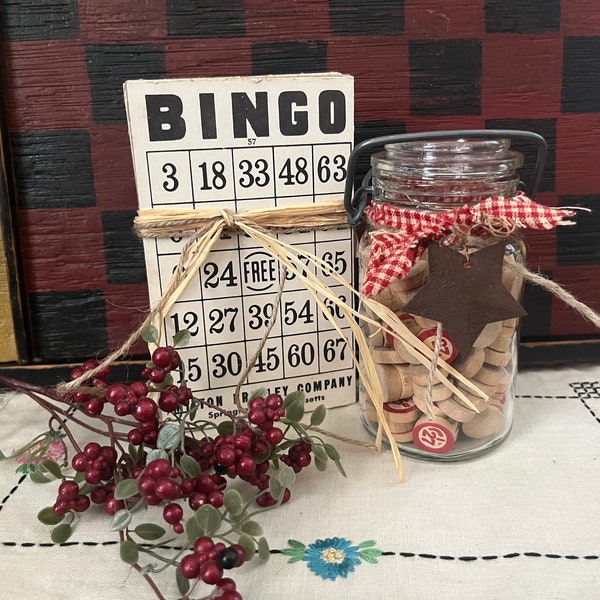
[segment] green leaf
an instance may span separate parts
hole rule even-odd
[[[53,460],[49,459],[42,461],[41,466],[45,469],[57,479],[59,479],[62,477],[62,473],[61,468],[57,462]]]
[[[247,560],[251,560],[256,552],[256,548],[254,540],[247,534],[243,534],[239,536],[238,544],[244,548],[246,555]]]
[[[269,491],[275,500],[278,501],[282,496],[284,492],[284,489],[276,477],[271,477],[269,481]]]
[[[311,413],[310,420],[310,425],[314,426],[318,426],[322,424],[326,416],[327,410],[325,404],[321,404]]]
[[[190,331],[187,329],[182,329],[177,332],[173,338],[173,347],[184,347],[188,345],[190,340]]]
[[[234,433],[234,426],[233,421],[229,420],[221,421],[217,426],[217,432],[221,435],[230,435]]]
[[[305,395],[303,391],[299,391],[290,392],[285,398],[283,403],[283,407],[287,409],[287,407],[293,403],[299,402],[304,404],[305,400]]]
[[[79,494],[82,495],[88,495],[96,486],[93,485],[86,482],[82,485],[80,485],[80,489]]]
[[[380,550],[373,548],[369,548],[363,550],[359,552],[359,556],[366,562],[373,564],[377,564],[378,562],[377,557],[381,556],[382,552]]]
[[[268,390],[265,388],[259,388],[251,393],[251,394],[248,401],[250,401],[255,398],[258,397],[265,398],[268,394]]]
[[[194,478],[200,476],[201,470],[197,460],[188,455],[185,454],[181,456],[179,462],[180,466],[184,473],[189,477]]]
[[[38,512],[37,517],[39,521],[46,525],[55,525],[59,523],[64,519],[64,515],[60,516],[55,515],[51,506],[44,508]]]
[[[375,546],[376,542],[373,540],[367,540],[358,544],[358,548],[362,549],[363,548],[367,548]]]
[[[130,523],[132,519],[131,511],[127,509],[119,509],[115,514],[111,522],[110,529],[112,531],[120,531],[125,529]]]
[[[347,477],[347,475],[340,461],[339,460],[335,460],[337,461],[334,461],[337,468],[343,477]]]
[[[134,465],[137,464],[139,457],[139,452],[137,447],[130,443],[128,445],[128,453],[131,458]]]
[[[267,541],[265,537],[261,537],[258,542],[258,555],[261,560],[265,563],[270,557],[270,549]]]
[[[198,524],[204,535],[210,536],[219,529],[222,521],[222,515],[216,508],[209,504],[205,504],[196,512],[194,517]]]
[[[200,527],[195,518],[190,518],[186,520],[185,526],[185,530],[189,543],[192,544],[200,537],[202,538],[203,532]]]
[[[316,467],[318,471],[323,472],[327,469],[328,463],[327,456],[326,454],[324,458],[315,454],[315,467]]]
[[[306,549],[306,545],[301,542],[297,540],[291,539],[288,540],[288,545],[292,548],[297,549],[301,549],[303,553]]]
[[[148,452],[146,459],[146,464],[148,464],[155,460],[160,459],[168,459],[168,453],[163,449],[153,449]]]
[[[288,541],[289,548],[284,548],[281,552],[285,555],[290,557],[288,563],[298,562],[305,559],[304,558],[306,547],[304,544],[296,540],[290,539]]]
[[[316,443],[312,445],[312,450],[315,457],[315,459],[319,459],[319,460],[327,462],[328,458],[327,453],[323,447],[324,446],[318,445]]]
[[[236,489],[230,489],[225,492],[223,500],[225,508],[227,509],[232,516],[239,516],[243,509],[243,500],[241,495]]]
[[[156,444],[158,449],[172,449],[176,447],[180,444],[182,437],[182,432],[181,428],[178,424],[170,423],[166,423],[159,431],[157,442]]]
[[[338,452],[335,447],[330,444],[325,443],[324,446],[326,452],[329,457],[330,458],[335,461],[339,461],[340,460],[340,456]]]
[[[299,423],[304,416],[305,410],[304,402],[304,398],[291,402],[286,409],[286,419],[293,423]]]
[[[138,483],[136,479],[123,479],[117,483],[114,492],[114,498],[117,500],[121,500],[130,498],[138,493]]]
[[[134,529],[134,533],[141,538],[147,540],[156,540],[160,538],[166,534],[166,530],[162,527],[153,523],[144,523],[139,525]]]
[[[76,472],[73,478],[74,481],[79,484],[83,482],[85,479],[85,472]]]
[[[138,562],[139,555],[138,546],[133,541],[125,539],[121,542],[119,550],[120,554],[120,558],[126,563],[132,565]]]
[[[52,530],[51,535],[51,540],[56,544],[61,544],[67,541],[70,537],[72,533],[72,528],[70,524],[63,523],[58,525]]]
[[[189,580],[182,575],[182,574],[178,567],[175,572],[175,576],[178,589],[181,596],[186,596],[190,589],[190,584]]]
[[[289,488],[294,484],[296,479],[296,475],[292,467],[286,466],[279,473],[277,478],[282,486]]]
[[[41,484],[46,483],[50,483],[48,482],[53,481],[47,477],[40,472],[38,471],[32,471],[29,475],[31,480],[35,483]]]
[[[158,344],[159,336],[157,328],[153,324],[149,324],[142,330],[141,335],[142,339],[148,343]]]
[[[262,535],[263,531],[261,526],[257,522],[252,520],[248,520],[241,524],[241,530],[242,532],[254,537]]]

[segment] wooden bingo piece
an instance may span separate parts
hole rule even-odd
[[[407,368],[389,364],[381,364],[375,363],[376,372],[383,391],[383,399],[384,403],[410,397],[413,392],[413,385]]]
[[[420,364],[414,364],[409,366],[409,372],[412,378],[414,384],[421,386],[427,386],[429,382],[429,376],[430,372],[428,368]],[[438,376],[434,376],[433,383],[437,384],[442,382]]]
[[[485,410],[489,404],[488,400],[474,393],[471,388],[467,388],[466,385],[459,381],[458,381],[456,385],[464,395],[470,402],[476,410],[481,411]],[[458,402],[463,404],[467,408],[473,409],[467,404],[457,395],[453,395],[453,399]],[[473,382],[474,385],[477,385],[477,382]]]
[[[407,399],[386,403],[384,403],[383,407],[386,420],[391,424],[401,424],[412,423],[418,419],[421,413],[412,399]]]
[[[448,387],[441,383],[432,386],[431,393],[431,402],[438,402],[442,400],[447,399],[452,395],[452,391]],[[428,386],[420,386],[413,383],[413,400],[416,402],[427,402],[429,394]]]
[[[412,399],[419,410],[420,411],[425,414],[433,414],[431,415],[446,417],[447,415],[438,407],[438,403],[432,402],[428,404],[426,397],[426,395],[418,396],[413,395]]]
[[[469,408],[461,402],[457,401],[453,395],[450,399],[441,401],[437,405],[440,411],[445,415],[458,422],[463,423],[472,420],[477,413]]]
[[[374,362],[382,364],[400,364],[406,362],[402,356],[393,348],[387,347],[383,347],[379,348],[373,348],[371,352]]]
[[[515,334],[515,329],[511,327],[501,327],[500,331],[494,341],[488,345],[490,348],[499,352],[505,352],[509,351],[512,345]]]
[[[504,416],[501,410],[496,406],[490,405],[488,409],[483,412],[478,414],[470,421],[462,425],[462,432],[469,437],[478,439],[487,437],[501,430],[504,425]]]
[[[473,376],[473,382],[475,385],[482,384],[491,388],[496,389],[502,382],[506,380],[507,372],[505,368],[500,366],[495,366],[487,364],[484,364],[480,370]]]
[[[501,352],[493,349],[493,348],[488,347],[484,349],[484,362],[492,366],[505,367],[507,366],[511,359],[512,355],[509,351]]]
[[[473,348],[482,348],[490,346],[496,339],[502,329],[503,325],[503,321],[496,321],[498,322],[489,323],[485,326],[473,344]]]
[[[427,416],[423,416],[417,422],[412,431],[412,440],[415,445],[425,451],[440,454],[448,453],[455,445],[458,428],[458,424],[449,419],[437,416],[431,418]]]
[[[484,350],[480,348],[472,348],[470,352],[464,357],[460,357],[453,362],[452,366],[466,378],[469,379],[479,371],[484,364],[485,356]]]
[[[440,357],[448,363],[452,363],[458,356],[458,349],[455,345],[446,331],[442,330],[442,334],[440,346]],[[423,343],[433,350],[435,346],[437,332],[437,328],[429,328],[421,331],[417,336]]]

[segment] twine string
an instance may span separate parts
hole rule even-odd
[[[432,359],[428,375],[426,402],[427,415],[430,421],[434,419],[433,393],[434,379],[435,381],[437,367],[440,356],[443,329],[442,331],[442,325],[439,321],[436,326],[436,332]]]

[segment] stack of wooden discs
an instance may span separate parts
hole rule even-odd
[[[385,332],[385,326],[370,326],[370,340],[372,355],[383,391],[383,414],[395,440],[400,443],[413,443],[422,450],[440,454],[450,452],[461,434],[467,438],[484,439],[502,431],[505,425],[504,404],[512,382],[513,360],[513,349],[518,319],[488,323],[481,332],[467,355],[461,356],[447,333],[442,331],[440,356],[466,379],[487,395],[488,400],[479,396],[461,380],[444,373],[461,391],[469,401],[470,405],[436,378],[430,383],[429,370],[399,341]],[[374,299],[392,310],[417,338],[433,349],[436,337],[437,322],[403,312],[403,308],[428,279],[428,264],[425,256],[416,262],[406,278],[396,281]],[[522,283],[508,268],[503,270],[503,284],[518,299]],[[367,419],[377,424],[379,415],[368,397],[365,406]]]

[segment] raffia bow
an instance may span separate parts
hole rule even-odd
[[[458,231],[469,231],[484,236],[495,235],[504,237],[521,228],[545,230],[561,225],[569,225],[574,223],[563,220],[576,214],[571,210],[548,207],[535,203],[522,193],[510,198],[489,198],[475,205],[468,205],[440,212],[427,212],[398,207],[390,204],[373,204],[364,211],[375,229],[371,236],[371,253],[362,289],[364,296],[377,296],[395,280],[405,277],[424,250],[426,239],[438,239],[451,235]]]

